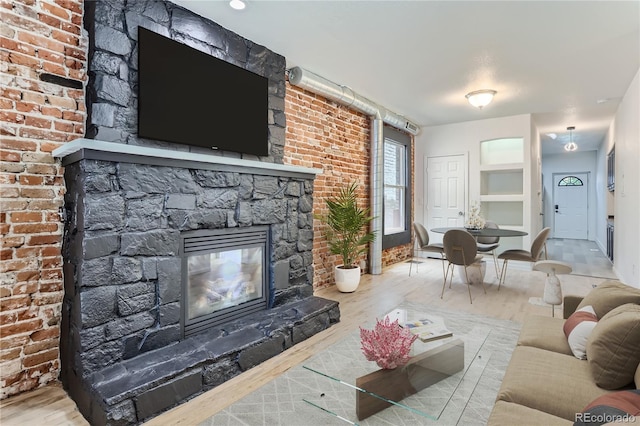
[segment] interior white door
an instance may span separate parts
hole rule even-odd
[[[553,236],[556,238],[579,239],[588,239],[588,173],[568,173],[566,174],[554,174],[553,178],[554,192],[553,190],[554,223]]]
[[[427,157],[425,162],[427,166],[425,172],[426,192],[425,196],[426,202],[426,210],[424,215],[427,229],[438,227],[460,227],[464,225],[466,208],[466,193],[467,163],[466,154],[440,157]],[[430,233],[430,240],[434,242],[442,242],[442,234]]]

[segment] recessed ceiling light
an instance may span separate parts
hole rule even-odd
[[[230,6],[231,7],[236,10],[241,10],[245,9],[246,5],[246,4],[244,1],[240,0],[230,0],[229,4]]]
[[[607,98],[601,98],[603,99],[599,99],[595,102],[598,104],[603,104],[609,101],[611,99]]]

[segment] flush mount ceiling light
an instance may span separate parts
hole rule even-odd
[[[241,10],[245,9],[246,5],[244,1],[240,0],[230,0],[229,3],[230,7],[231,7],[236,10]]]
[[[470,104],[476,108],[481,109],[490,103],[497,92],[494,90],[482,89],[484,90],[480,90],[474,91],[469,93],[465,96]]]
[[[575,126],[566,127],[568,128],[566,129],[570,131],[570,142],[567,143],[564,147],[565,150],[571,152],[577,150],[578,147],[576,143],[573,141],[572,136],[572,132],[575,128]]]

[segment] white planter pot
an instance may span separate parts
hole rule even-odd
[[[360,281],[360,274],[361,270],[360,267],[353,268],[349,269],[344,269],[337,265],[334,269],[335,275],[335,279],[336,285],[339,291],[348,293],[353,292],[357,289]]]

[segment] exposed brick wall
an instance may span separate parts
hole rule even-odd
[[[65,1],[22,0],[0,2],[0,54],[1,58],[0,97],[1,225],[2,241],[0,268],[0,381],[2,398],[37,387],[57,378],[59,373],[59,330],[61,302],[63,297],[61,243],[63,228],[58,211],[64,195],[63,168],[52,158],[51,151],[63,143],[83,136],[85,122],[84,91],[41,81],[40,76],[45,73],[83,82],[86,77],[86,41],[82,34],[83,1]]]
[[[405,244],[405,245],[394,247],[383,251],[382,256],[382,262],[383,266],[385,266],[400,262],[408,259],[411,253],[411,248],[414,247],[410,244]]]
[[[336,193],[336,187],[355,181],[359,182],[360,200],[363,206],[369,206],[370,128],[370,119],[364,114],[340,105],[325,98],[286,83],[285,112],[287,119],[285,154],[284,163],[299,166],[321,168],[324,172],[314,181],[314,213],[323,214],[327,212],[325,200]],[[320,288],[334,284],[333,269],[340,262],[339,256],[328,253],[327,243],[320,231],[320,223],[315,220],[314,231],[314,288]],[[409,257],[411,244],[383,251],[383,266],[400,261]]]

